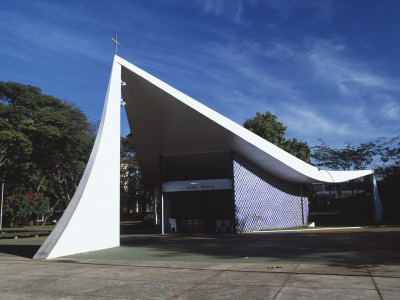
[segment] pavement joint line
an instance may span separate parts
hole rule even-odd
[[[187,289],[180,293],[168,299],[169,300],[177,299],[181,296],[197,288],[202,285],[203,285],[208,282],[218,277],[227,271],[229,270],[223,270],[221,271],[207,279],[204,280],[193,286],[188,289]]]
[[[367,274],[339,274],[331,272],[332,273],[325,273],[303,272],[297,272],[298,266],[292,271],[277,271],[263,270],[265,271],[257,270],[237,270],[233,269],[235,266],[244,265],[247,263],[238,263],[227,269],[211,269],[207,268],[179,267],[170,266],[132,265],[113,264],[95,263],[84,262],[74,261],[59,261],[55,260],[51,261],[43,261],[42,263],[47,264],[42,268],[51,267],[50,264],[55,263],[69,263],[77,265],[87,265],[103,267],[121,267],[143,269],[160,269],[183,270],[210,271],[214,271],[225,272],[227,271],[235,273],[257,273],[280,274],[286,274],[307,275],[330,276],[358,277],[372,277],[368,267],[361,268],[367,270]],[[24,263],[16,262],[6,263],[6,265],[24,265]],[[400,276],[389,276],[391,278],[400,278]],[[388,277],[380,275],[375,277],[383,278]],[[86,272],[86,270],[79,273],[80,274]]]
[[[244,265],[247,263],[237,263],[227,269],[226,268],[222,269],[212,269],[205,267],[201,268],[191,267],[187,267],[165,266],[139,265],[130,265],[108,264],[95,263],[79,262],[72,262],[70,263],[78,264],[95,265],[100,266],[121,267],[134,268],[143,269],[147,268],[156,269],[161,269],[184,270],[208,271],[222,271],[226,272],[226,271],[238,273],[257,273],[280,274],[286,274],[293,273],[290,271],[277,271],[263,270],[265,271],[257,270],[236,270],[232,268],[240,265]],[[305,272],[301,273],[296,274],[316,275],[313,273],[308,273]],[[320,275],[337,275],[335,274],[317,274]],[[356,275],[343,275],[346,276],[358,276]],[[367,274],[362,276],[368,276]]]
[[[293,277],[294,274],[298,274],[296,272],[297,270],[300,266],[300,264],[297,264],[297,265],[293,271],[289,273],[289,274],[282,285],[272,299],[273,300],[277,299],[276,298],[285,286],[289,280]]]
[[[94,265],[98,266],[115,267],[121,267],[136,268],[140,268],[145,269],[143,268],[160,269],[165,269],[186,270],[196,270],[221,271],[226,271],[226,269],[210,269],[205,267],[205,268],[182,267],[168,266],[164,266],[144,265],[129,265],[115,264],[95,263],[83,262],[79,262],[73,261],[75,262],[62,261],[62,263],[68,263],[82,265]],[[262,271],[253,271],[256,272],[264,272]],[[229,270],[232,271],[237,271],[235,270]]]
[[[378,294],[380,298],[380,300],[383,300],[383,298],[377,285],[373,275],[372,274],[369,269],[367,265],[367,268],[366,268],[374,285],[375,289]]]
[[[272,274],[277,273],[291,273],[287,271],[286,271],[276,272],[278,271],[273,272],[269,270],[262,271],[258,270],[234,270],[233,268],[240,265],[244,265],[247,263],[237,263],[227,269],[226,268],[222,269],[212,269],[205,267],[202,268],[190,267],[164,266],[144,265],[129,265],[113,264],[97,263],[70,261],[53,261],[56,262],[69,263],[73,264],[84,265],[91,265],[104,266],[117,267],[140,268],[164,269],[187,270],[195,270],[199,271],[203,270],[208,271],[223,271],[238,272],[261,273],[268,273]]]

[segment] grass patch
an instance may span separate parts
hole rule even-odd
[[[328,229],[345,228],[350,226],[343,225],[339,225],[337,226],[324,226],[306,227],[291,227],[285,228],[267,229],[262,229],[258,231],[281,231],[298,230],[305,230],[322,229]]]
[[[36,226],[18,227],[2,228],[1,231],[3,233],[21,232],[40,231],[44,230],[48,231],[49,230],[53,230],[53,229],[55,225],[46,225],[42,226]]]
[[[159,231],[153,223],[152,220],[126,220],[120,222],[120,230],[121,234],[126,234],[142,232],[159,232]]]
[[[261,229],[258,231],[279,231],[292,230],[296,230],[309,229],[309,227],[289,227],[285,228],[281,228],[267,229]]]

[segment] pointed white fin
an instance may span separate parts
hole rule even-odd
[[[34,257],[34,259],[46,259],[120,246],[120,231],[119,227],[120,219],[120,124],[121,86],[121,65],[114,59],[101,121],[94,146],[85,171],[78,187],[71,201],[59,222]]]

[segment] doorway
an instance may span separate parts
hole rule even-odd
[[[165,205],[165,218],[167,222],[167,232],[194,233],[213,233],[217,232],[217,220],[229,220],[233,225],[234,221],[234,204],[231,190],[214,190],[212,191],[178,192],[165,193],[164,197]],[[172,228],[170,222],[171,219],[176,221],[176,228]]]

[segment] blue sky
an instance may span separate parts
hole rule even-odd
[[[341,147],[347,142],[361,143],[383,137],[391,138],[400,135],[400,1],[338,0],[334,1],[282,0],[118,0],[77,1],[2,0],[0,12],[0,81],[14,81],[40,87],[43,92],[75,103],[94,121],[100,119],[114,52],[114,44],[110,39],[116,32],[122,46],[118,51],[119,55],[176,88],[240,124],[257,113],[270,111],[287,126],[287,137],[308,142],[312,146],[318,144],[318,138],[323,138],[330,146]],[[130,132],[125,119],[122,125],[122,136]]]

